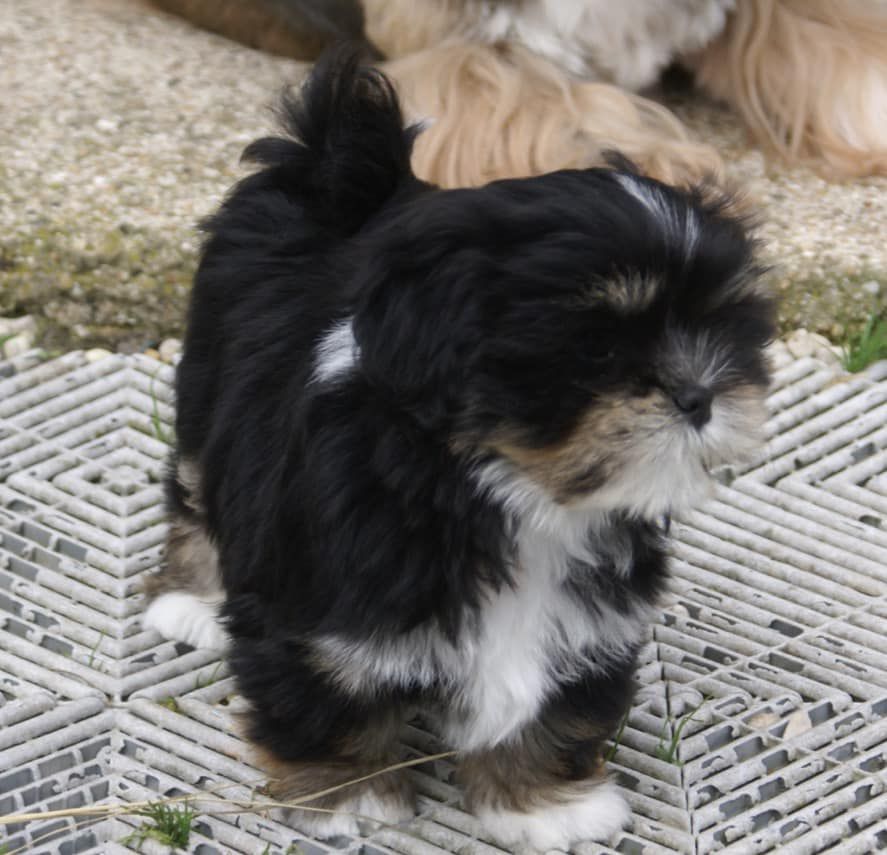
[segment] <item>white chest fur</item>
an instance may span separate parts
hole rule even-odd
[[[518,551],[513,586],[491,593],[474,620],[466,621],[466,628],[454,644],[435,627],[422,627],[395,638],[354,641],[330,635],[318,640],[315,649],[336,682],[349,691],[363,694],[394,686],[437,690],[446,698],[448,712],[439,718],[444,737],[456,748],[467,750],[499,744],[536,716],[557,685],[585,671],[603,672],[612,658],[622,655],[642,638],[650,618],[649,608],[641,604],[624,613],[603,602],[582,603],[566,583],[572,561],[592,558],[584,548],[579,555],[574,534],[565,538],[545,527],[525,527],[518,535]]]
[[[566,584],[571,561],[578,557],[587,560],[589,555],[573,556],[558,537],[544,530],[528,530],[519,535],[519,554],[514,587],[501,589],[482,610],[477,637],[465,662],[458,699],[466,716],[443,723],[450,741],[467,749],[498,744],[537,715],[544,702],[554,693],[558,684],[574,679],[584,672],[603,673],[613,657],[623,655],[642,638],[648,617],[646,608],[640,606],[624,615],[605,602],[583,603]]]

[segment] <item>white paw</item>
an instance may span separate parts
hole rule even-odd
[[[218,620],[218,604],[197,598],[193,594],[182,592],[168,592],[160,595],[153,600],[146,610],[142,620],[143,627],[155,629],[165,638],[186,643],[192,647],[224,650],[228,645],[228,638]]]
[[[478,809],[477,817],[497,841],[507,845],[527,845],[541,851],[552,849],[567,850],[573,844],[584,841],[607,841],[630,822],[631,814],[628,805],[613,784],[604,781],[580,797],[568,802],[541,807],[526,813],[486,809]]]
[[[412,806],[399,799],[382,799],[372,792],[366,792],[342,803],[334,813],[294,809],[289,814],[294,825],[301,831],[323,838],[361,834],[365,831],[374,831],[382,825],[396,825],[413,818],[415,812]]]

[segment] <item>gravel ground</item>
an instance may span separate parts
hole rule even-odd
[[[268,106],[281,86],[301,76],[301,64],[251,51],[158,12],[141,0],[6,0],[0,3],[0,300],[0,315],[33,314],[39,323],[35,336],[49,348],[98,345],[137,351],[181,333],[183,310],[198,241],[194,224],[213,209],[230,183],[241,174],[236,161],[245,143],[272,127]],[[761,156],[744,145],[743,132],[727,112],[697,96],[674,96],[673,106],[698,133],[722,146],[733,174],[762,205],[767,253],[778,266],[773,279],[783,295],[783,328],[806,327],[838,340],[887,299],[887,179],[873,179],[844,185],[828,184],[802,168],[767,173]]]

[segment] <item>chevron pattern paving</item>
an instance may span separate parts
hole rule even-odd
[[[611,767],[634,810],[634,826],[608,845],[576,846],[577,855],[694,853],[871,853],[887,845],[887,362],[852,377],[805,358],[778,371],[770,401],[769,443],[758,461],[740,470],[719,472],[720,483],[706,507],[675,526],[674,588],[644,652],[638,699],[611,754]],[[161,482],[172,418],[171,369],[144,356],[108,356],[93,363],[81,352],[47,362],[28,354],[0,366],[0,815],[58,811],[100,804],[130,804],[191,793],[204,793],[189,845],[192,853],[346,853],[350,855],[502,855],[461,808],[449,760],[436,760],[411,771],[421,795],[421,815],[405,828],[367,828],[363,837],[314,842],[273,812],[236,809],[235,802],[253,799],[262,776],[251,765],[235,724],[239,700],[225,666],[214,654],[167,642],[140,626],[140,578],[161,562],[164,531]],[[144,819],[131,815],[49,817],[10,823],[0,833],[6,853],[169,852],[157,841],[126,841]],[[433,736],[414,726],[403,737],[416,757],[442,750]]]

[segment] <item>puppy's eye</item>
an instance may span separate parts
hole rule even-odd
[[[591,361],[595,364],[599,365],[613,362],[616,358],[617,354],[615,349],[609,349],[609,350],[592,353],[590,356]]]

